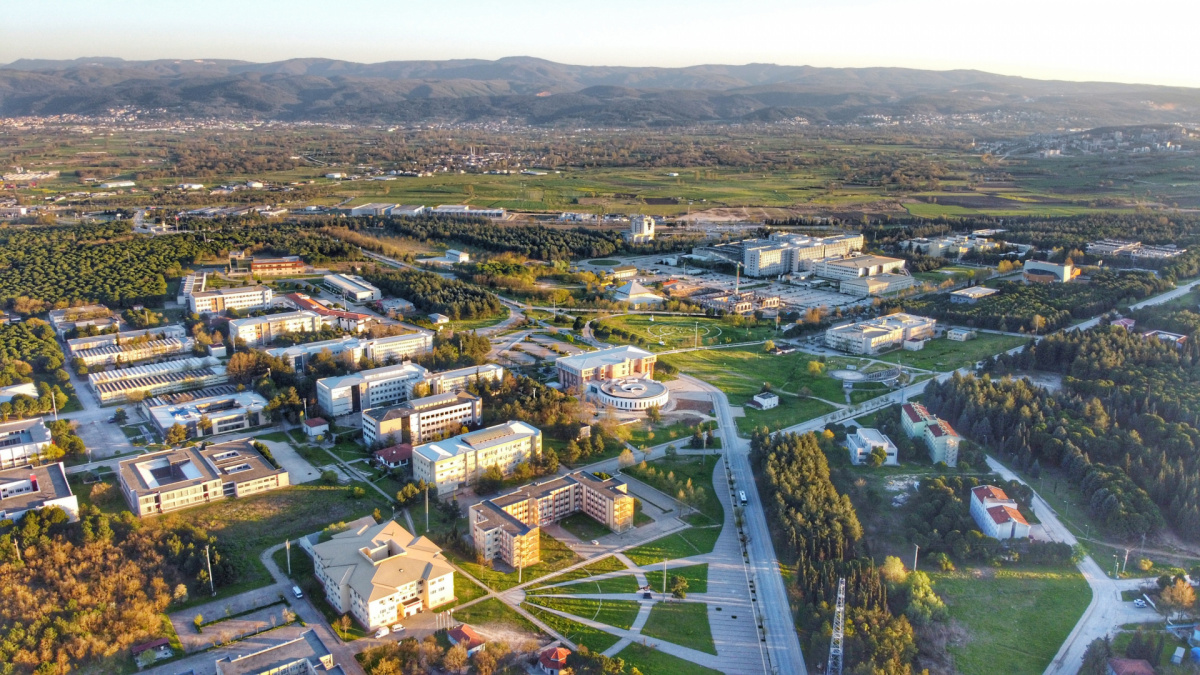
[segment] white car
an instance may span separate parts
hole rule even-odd
[[[386,626],[382,626],[376,631],[375,636],[377,638],[382,638],[386,636],[390,633],[390,629]]]
[[[401,632],[405,630],[405,626],[401,623],[397,623],[390,627],[391,631],[397,633]]]
[[[1135,599],[1134,604],[1135,608],[1145,608],[1147,605],[1144,599],[1138,598],[1140,599]]]
[[[591,540],[591,545],[596,546],[600,545],[599,544],[598,540]]]

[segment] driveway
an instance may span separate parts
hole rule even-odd
[[[320,478],[320,472],[318,468],[314,467],[297,453],[290,443],[266,440],[259,438],[255,439],[267,446],[281,467],[289,472],[289,483],[296,484],[310,482]]]

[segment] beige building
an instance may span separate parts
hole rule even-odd
[[[633,527],[634,498],[628,495],[626,484],[617,478],[601,479],[586,471],[579,471],[545,482],[528,485],[503,496],[483,501],[471,507],[469,513],[472,540],[476,550],[486,559],[499,559],[511,567],[523,567],[540,563],[540,527],[563,519],[575,513],[582,512],[615,532],[624,532]]]
[[[540,430],[521,421],[510,421],[492,427],[417,446],[413,450],[413,474],[415,480],[423,480],[435,487],[439,495],[453,492],[476,479],[489,467],[497,466],[504,475],[510,474],[518,463],[535,460],[541,456],[542,438]]]
[[[401,443],[421,444],[434,438],[457,435],[464,426],[478,426],[482,420],[482,405],[480,397],[464,392],[452,392],[411,400],[396,406],[364,410],[362,414],[363,441],[371,448],[381,442],[390,445]],[[395,443],[386,443],[389,436]]]
[[[608,380],[627,377],[652,378],[656,356],[651,352],[629,345],[609,348],[557,359],[556,364],[559,382],[565,390],[580,390],[586,382],[596,380]]]
[[[428,374],[424,379],[424,383],[428,386],[428,395],[451,393],[466,390],[470,384],[488,382],[499,383],[504,377],[504,368],[495,364],[485,364],[478,366],[474,366]]]
[[[864,242],[862,234],[846,234],[829,237],[814,237],[792,233],[772,233],[768,239],[747,240],[741,244],[743,267],[747,276],[758,277],[782,275],[809,269],[814,261],[834,256],[844,255],[861,249]]]
[[[903,313],[897,313],[863,321],[829,328],[825,334],[825,342],[828,347],[856,354],[872,355],[897,347],[907,340],[919,340],[933,337],[936,320]]]
[[[880,275],[904,269],[905,260],[874,255],[846,255],[822,259],[813,262],[811,267],[815,276],[835,280],[847,280]]]
[[[908,274],[883,273],[873,276],[842,280],[839,284],[839,289],[841,293],[863,297],[872,296],[880,296],[898,292],[916,286],[916,279]]]
[[[241,319],[237,319],[229,321],[229,334],[231,339],[240,339],[250,345],[262,345],[286,334],[301,332],[318,332],[330,323],[318,313],[305,310]]]
[[[378,524],[369,516],[350,523],[347,530],[333,534],[331,540],[311,545],[315,574],[325,589],[327,599],[339,614],[351,614],[368,630],[387,625],[422,611],[438,607],[454,600],[454,572],[438,546],[425,537],[414,536],[393,520]]]
[[[270,306],[273,296],[272,290],[266,286],[249,286],[197,291],[187,297],[189,310],[194,313],[217,313],[231,309],[243,310],[264,309]]]
[[[957,463],[959,447],[962,440],[961,436],[944,420],[939,419],[935,422],[925,427],[923,436],[928,449],[930,458],[933,463],[945,462],[949,467],[956,467]]]
[[[288,472],[275,467],[246,440],[206,446],[197,446],[149,453],[120,462],[117,473],[122,492],[134,515],[143,516],[164,513],[227,498],[246,496],[289,486]]]
[[[101,403],[106,404],[142,399],[169,393],[191,390],[223,383],[228,380],[225,369],[215,357],[191,358],[88,374],[89,385]]]
[[[1080,275],[1081,270],[1071,264],[1056,264],[1042,261],[1028,260],[1023,265],[1023,277],[1025,281],[1036,283],[1067,283]]]

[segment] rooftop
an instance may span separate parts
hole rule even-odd
[[[953,429],[949,423],[944,420],[938,419],[936,424],[929,425],[926,429],[934,438],[939,438],[943,436],[952,437],[959,437],[959,434]]]
[[[454,406],[474,401],[479,401],[479,397],[466,392],[453,392],[434,395],[412,400],[393,406],[381,407],[364,410],[362,414],[378,421],[385,421],[409,416],[414,412],[426,412]]]
[[[402,587],[420,580],[440,577],[453,571],[442,554],[441,549],[427,538],[414,536],[393,520],[377,525],[372,517],[368,516],[351,523],[347,530],[334,534],[330,540],[313,546],[314,556],[319,559],[332,583],[345,582],[369,603],[393,595]]]
[[[999,292],[999,290],[982,286],[975,286],[967,288],[961,289],[952,292],[951,295],[971,298],[976,299],[988,296]]]
[[[990,518],[998,525],[1013,521],[1023,525],[1028,525],[1027,521],[1019,512],[1016,508],[1008,505],[998,505],[987,508],[987,512]]]
[[[223,482],[242,482],[280,473],[246,440],[226,443],[168,450],[150,453],[120,462],[118,469],[127,485],[138,494],[177,490],[215,480]]]
[[[990,499],[1006,501],[1010,499],[1004,491],[997,487],[988,485],[973,487],[972,492],[979,501]]]
[[[908,418],[911,423],[918,423],[935,419],[921,403],[907,403],[902,406],[902,413]]]
[[[295,639],[263,649],[253,653],[235,658],[228,656],[216,661],[223,675],[258,675],[262,673],[280,672],[289,665],[305,659],[316,668],[321,667],[321,659],[330,656],[330,652],[317,635],[315,630],[309,629]]]
[[[398,379],[421,379],[427,376],[428,372],[424,367],[408,362],[361,371],[343,376],[324,378],[318,380],[318,384],[327,388],[332,389],[370,382]]]
[[[560,357],[555,363],[559,366],[565,366],[580,372],[599,367],[620,364],[628,360],[637,360],[654,357],[651,352],[629,345],[613,347],[571,356]]]
[[[840,267],[860,268],[902,262],[900,259],[867,254],[857,255],[839,256],[820,260],[819,262]]]
[[[497,526],[518,535],[528,533],[533,528],[503,510],[506,506],[532,499],[540,499],[575,484],[583,484],[594,490],[607,494],[614,498],[625,496],[624,482],[616,478],[602,479],[587,471],[578,471],[546,481],[532,483],[500,496],[482,501],[470,508],[485,518],[479,521],[486,530]]]
[[[177,423],[186,426],[199,422],[202,416],[217,417],[219,413],[234,412],[241,413],[247,411],[255,412],[263,410],[269,403],[266,399],[254,391],[245,391],[194,399],[190,401],[147,406],[147,410],[160,429],[166,429]]]
[[[43,422],[42,417],[11,421],[6,423],[0,423],[0,447],[19,444],[44,443],[52,441],[50,434]]]
[[[234,287],[206,290],[193,293],[193,297],[203,298],[204,297],[212,297],[228,295],[237,295],[255,293],[271,293],[270,288],[266,286],[257,285],[248,287]]]
[[[413,449],[412,444],[403,443],[378,450],[372,453],[381,460],[389,464],[393,464],[411,460]]]
[[[498,425],[456,436],[440,441],[423,444],[414,448],[414,453],[420,455],[430,461],[435,462],[469,452],[476,451],[521,438],[538,436],[542,432],[526,423],[518,421],[510,421]]]
[[[34,466],[18,467],[0,471],[0,513],[20,512],[40,506],[46,501],[64,498],[72,495],[62,462]]]
[[[298,319],[305,319],[319,316],[319,313],[309,310],[299,310],[291,312],[279,313],[262,316],[239,319],[234,319],[229,322],[231,333],[236,333],[241,327],[262,324],[267,324]]]

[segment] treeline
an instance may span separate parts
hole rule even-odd
[[[68,372],[63,369],[64,356],[51,326],[45,322],[37,319],[30,319],[23,322],[0,325],[0,387],[32,382],[36,383],[37,397],[18,393],[8,401],[0,403],[0,421],[6,421],[12,417],[21,418],[50,413],[56,404],[60,410],[69,400],[68,393],[73,391]]]
[[[211,546],[213,575],[217,587],[235,582],[237,573],[205,531],[190,525],[143,523],[127,511],[111,519],[92,506],[82,506],[79,522],[68,523],[66,514],[58,507],[28,513],[19,523],[0,519],[0,588],[4,588],[5,600],[0,606],[0,670],[6,673],[66,673],[76,667],[122,657],[128,647],[163,635],[162,613],[174,602],[186,601],[190,593],[209,586],[203,548]]]
[[[1001,292],[984,298],[973,304],[954,303],[946,293],[884,302],[884,311],[896,309],[924,316],[929,316],[951,323],[995,330],[1044,333],[1066,327],[1073,322],[1101,314],[1122,304],[1127,304],[1170,289],[1171,284],[1149,272],[1135,271],[1112,272],[1104,271],[1094,274],[1089,283],[1043,284],[1027,284],[1019,282],[996,282],[995,287]]]
[[[447,279],[435,273],[410,270],[399,270],[376,268],[365,273],[365,278],[380,288],[385,294],[409,299],[420,311],[428,313],[442,313],[454,320],[465,319],[482,319],[497,316],[503,309],[503,305],[495,295],[477,287],[455,279]]]
[[[751,458],[759,475],[767,518],[779,555],[797,569],[790,586],[791,594],[801,603],[797,618],[803,650],[813,668],[823,662],[828,650],[833,613],[836,602],[839,578],[846,578],[846,625],[855,627],[845,633],[845,663],[855,664],[854,672],[907,675],[913,672],[917,649],[912,625],[906,616],[896,616],[888,605],[888,585],[870,557],[859,557],[858,544],[863,531],[848,496],[839,495],[831,481],[827,460],[814,434],[770,434],[764,429],[752,433]]]

